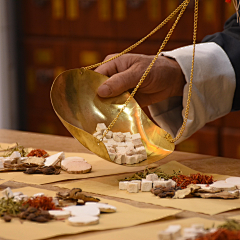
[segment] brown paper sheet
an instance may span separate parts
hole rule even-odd
[[[81,233],[91,231],[113,229],[133,226],[136,225],[161,219],[170,216],[172,216],[181,212],[177,210],[165,209],[143,209],[134,207],[130,205],[107,199],[101,198],[101,202],[105,202],[117,207],[117,212],[109,214],[101,214],[100,219],[100,223],[96,225],[76,227],[70,226],[64,221],[54,221],[47,223],[38,223],[27,221],[21,223],[19,219],[15,219],[10,223],[6,223],[2,220],[0,220],[1,231],[0,232],[0,237],[7,239],[18,240],[25,240],[46,239],[51,237],[64,235]],[[50,196],[54,196],[55,192],[47,190],[40,189],[29,187],[14,189],[14,191],[20,191],[28,195],[32,195],[36,193],[42,192]]]
[[[202,213],[212,215],[231,210],[240,208],[240,199],[227,200],[217,199],[204,199],[200,198],[178,199],[162,199],[153,195],[153,194],[149,192],[129,193],[125,190],[119,190],[118,186],[119,182],[118,180],[123,178],[127,175],[121,176],[113,176],[101,178],[98,178],[63,184],[57,184],[54,186],[71,189],[75,187],[79,187],[85,190],[85,191],[110,196],[127,199],[133,200],[135,201],[149,203],[166,207],[170,207],[189,211]],[[161,169],[167,173],[171,173],[175,170],[179,170],[186,175],[197,172],[177,162],[171,162],[161,166]],[[225,179],[227,176],[218,175],[214,175],[215,179]]]
[[[112,239],[117,240],[130,240],[128,239],[135,240],[157,240],[158,238],[158,232],[165,230],[169,225],[181,225],[182,229],[187,227],[191,227],[192,224],[204,224],[205,229],[206,228],[211,228],[213,225],[216,226],[220,225],[222,222],[219,221],[209,220],[202,218],[188,218],[188,219],[169,221],[162,221],[159,223],[146,224],[125,229],[118,229],[110,231],[99,232],[94,235],[89,233],[87,233],[83,234],[82,238],[73,238],[75,239],[94,240],[98,239],[99,240],[108,240]]]
[[[2,179],[32,184],[43,184],[61,181],[66,180],[89,178],[116,174],[128,172],[133,172],[141,170],[146,167],[130,167],[122,166],[117,164],[111,163],[97,156],[92,154],[82,153],[75,153],[65,152],[65,157],[77,156],[82,157],[89,163],[92,165],[92,172],[84,174],[69,174],[63,171],[58,175],[47,175],[39,174],[29,175],[22,172],[0,172],[0,178]],[[9,144],[0,143],[0,146],[5,149],[7,148]],[[58,152],[46,151],[51,155],[52,155]]]

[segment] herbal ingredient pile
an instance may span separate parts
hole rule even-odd
[[[11,148],[5,150],[1,150],[3,156],[0,159],[0,171],[23,171],[27,174],[44,174],[48,175],[55,174],[59,174],[63,170],[69,173],[75,174],[79,174],[91,172],[92,166],[88,163],[83,158],[79,157],[69,157],[65,158],[64,152],[60,152],[50,156],[45,150],[39,149],[35,149],[28,153],[24,147],[18,144]]]
[[[76,226],[81,226],[97,224],[99,223],[99,217],[100,213],[112,213],[116,212],[116,207],[105,203],[99,203],[100,199],[90,196],[83,194],[81,188],[76,188],[63,192],[59,192],[54,198],[45,196],[44,193],[38,193],[30,197],[25,195],[21,192],[12,192],[11,188],[7,188],[1,192],[3,196],[0,200],[0,217],[6,222],[11,222],[12,218],[19,218],[23,220],[27,220],[36,222],[43,223],[56,220],[65,220],[69,225]]]
[[[161,240],[236,240],[240,239],[240,223],[239,223],[235,220],[228,220],[227,222],[221,225],[216,228],[213,227],[209,229],[205,229],[203,224],[192,224],[192,226],[188,228],[181,228],[181,225],[171,225],[166,229],[164,231],[160,231],[158,234],[158,239]]]
[[[124,133],[108,131],[105,137],[103,137],[104,134],[107,129],[106,125],[103,123],[98,123],[96,128],[96,132],[92,135],[95,137],[100,140],[101,138],[103,143],[104,143],[109,155],[110,159],[114,162],[118,164],[126,164],[130,165],[135,164],[147,159],[147,153],[142,141],[140,133],[132,134],[129,132]]]
[[[174,198],[176,199],[190,197],[213,198],[217,198],[230,199],[239,198],[240,194],[240,177],[230,177],[225,180],[218,181],[214,181],[213,176],[204,175],[199,173],[195,174],[190,174],[190,176],[182,175],[180,171],[174,171],[173,174],[167,174],[158,167],[158,168],[151,170],[147,168],[142,172],[137,172],[131,177],[123,179],[119,181],[119,190],[126,190],[130,193],[138,193],[139,191],[146,192],[152,192],[156,196],[163,198]]]

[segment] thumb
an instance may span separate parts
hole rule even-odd
[[[131,70],[132,69],[127,69],[126,71],[119,73],[113,75],[98,88],[98,92],[97,92],[99,96],[104,98],[113,97],[117,96],[130,89],[135,87],[137,84],[139,80],[139,79],[136,78]]]

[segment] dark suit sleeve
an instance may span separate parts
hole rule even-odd
[[[228,56],[234,69],[236,77],[236,88],[233,101],[232,110],[232,111],[239,110],[240,110],[240,23],[237,22],[237,18],[235,13],[233,16],[229,18],[225,24],[224,29],[222,32],[214,33],[216,34],[206,36],[203,40],[203,42],[214,42],[217,44],[221,46]]]

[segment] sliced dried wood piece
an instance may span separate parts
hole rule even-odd
[[[95,206],[99,208],[100,212],[109,213],[116,212],[117,208],[116,210],[116,207],[105,203],[91,202],[86,202],[85,205],[88,206]]]
[[[69,173],[76,174],[81,174],[91,172],[92,166],[83,159],[84,158],[78,157],[70,157],[68,158],[67,158],[61,162],[61,168],[67,172]]]
[[[195,196],[199,196],[203,198],[216,198],[231,199],[239,198],[239,191],[235,191],[231,193],[228,191],[221,191],[223,192],[215,193],[194,193]]]
[[[31,164],[35,164],[40,166],[44,165],[45,159],[46,158],[40,157],[29,157],[27,158],[23,160],[22,159],[22,163]]]
[[[80,226],[91,225],[98,224],[99,222],[99,218],[97,217],[86,215],[80,215],[82,216],[73,217],[69,217],[67,221],[68,224],[72,226]]]

